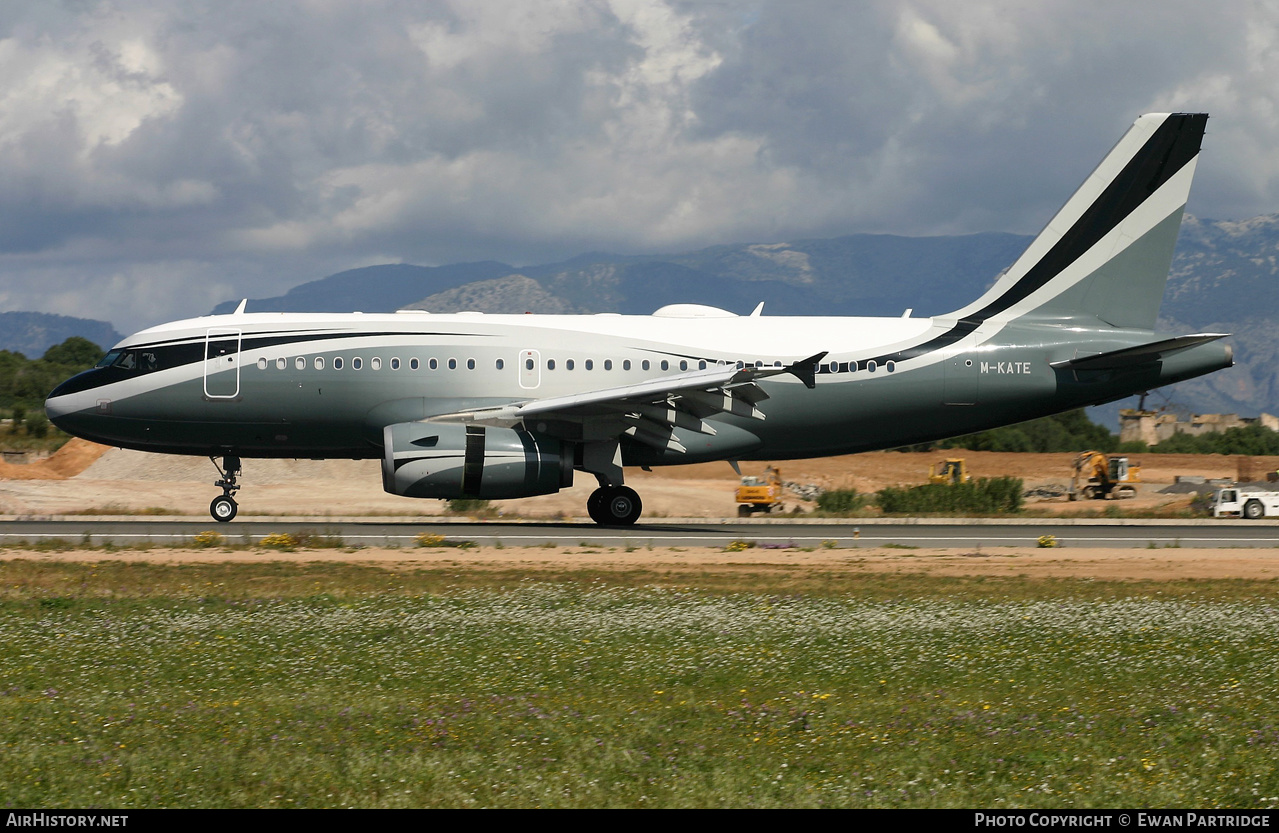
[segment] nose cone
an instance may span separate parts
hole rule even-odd
[[[94,389],[99,386],[95,368],[83,372],[63,382],[52,391],[45,402],[45,412],[50,421],[60,429],[77,436],[85,436],[85,418],[90,417],[99,409],[98,398]]]

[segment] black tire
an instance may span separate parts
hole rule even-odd
[[[228,496],[224,495],[216,498],[210,503],[210,513],[214,520],[221,522],[228,522],[235,518],[238,511],[238,506],[235,500]]]
[[[737,508],[737,517],[750,517],[752,513],[752,506],[744,504],[739,504]]]
[[[608,488],[599,488],[592,492],[588,498],[586,506],[589,517],[596,523],[602,525],[606,525],[607,521],[604,515],[604,504],[607,497]]]
[[[1243,508],[1243,517],[1249,519],[1259,519],[1265,517],[1265,510],[1263,504],[1259,501],[1254,499],[1246,502]]]
[[[600,490],[606,493],[602,502],[600,512],[602,519],[596,521],[604,526],[628,526],[633,525],[642,512],[642,503],[637,493],[628,487],[618,486]]]

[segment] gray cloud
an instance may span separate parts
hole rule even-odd
[[[201,312],[227,297],[268,295],[339,269],[376,262],[543,261],[594,249],[653,251],[868,231],[914,234],[1037,229],[1139,112],[1170,109],[1206,110],[1214,114],[1190,211],[1206,217],[1241,218],[1279,210],[1279,107],[1271,79],[1279,75],[1279,11],[1271,4],[1043,2],[691,3],[626,0],[515,4],[500,0],[437,2],[166,3],[120,0],[93,4],[6,4],[0,14],[0,307],[106,317],[123,330]]]

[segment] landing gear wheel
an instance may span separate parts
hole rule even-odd
[[[603,512],[604,502],[606,498],[607,488],[599,488],[593,492],[588,498],[587,505],[587,511],[590,518],[599,525],[606,525],[607,521]]]
[[[210,505],[210,512],[213,518],[219,522],[229,522],[235,517],[238,511],[238,506],[235,500],[228,496],[224,495],[214,498]]]
[[[635,523],[642,511],[642,503],[636,491],[624,486],[603,487],[593,492],[587,503],[588,513],[595,522],[603,526],[629,526]]]

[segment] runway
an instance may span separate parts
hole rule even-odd
[[[63,541],[70,545],[126,545],[144,543],[170,545],[189,543],[199,533],[213,529],[232,542],[252,544],[273,533],[336,537],[349,546],[413,547],[419,534],[440,535],[454,541],[469,541],[481,546],[574,546],[585,543],[603,546],[722,547],[740,539],[764,547],[920,547],[962,549],[1035,546],[1041,536],[1052,535],[1060,546],[1123,548],[1270,548],[1279,547],[1279,521],[1201,520],[1028,519],[780,520],[758,521],[650,520],[625,529],[601,527],[589,522],[528,522],[422,519],[295,518],[237,520],[223,525],[212,521],[168,518],[64,518],[0,520],[0,545],[15,546]]]

